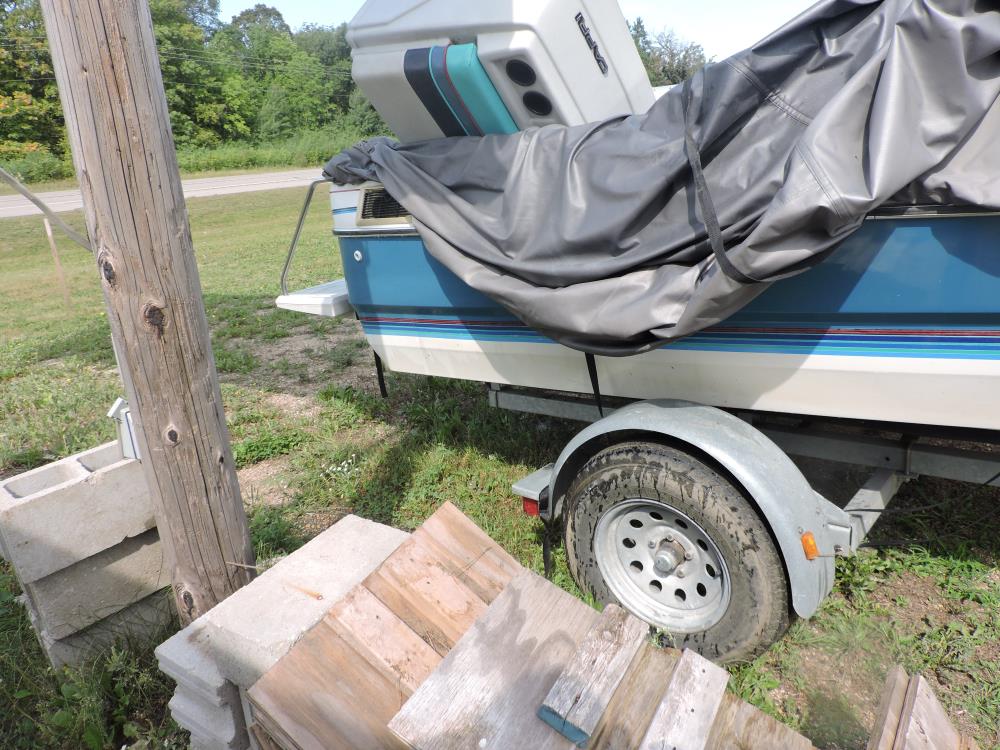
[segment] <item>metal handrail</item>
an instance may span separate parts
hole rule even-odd
[[[288,295],[287,282],[287,278],[291,265],[300,237],[305,220],[314,195],[315,189],[321,183],[333,182],[332,178],[325,177],[311,183],[308,189],[307,195],[300,214],[296,228],[281,275],[280,284],[282,295]]]

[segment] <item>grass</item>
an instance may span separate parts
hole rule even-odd
[[[412,530],[444,500],[451,500],[530,569],[541,571],[541,524],[523,515],[509,484],[556,456],[578,425],[490,409],[478,384],[388,374],[389,399],[378,398],[370,358],[354,321],[319,321],[273,309],[277,280],[302,195],[298,190],[193,200],[189,208],[229,426],[258,558],[263,563],[297,548],[349,511]],[[813,620],[797,622],[783,640],[753,662],[734,668],[731,689],[827,748],[864,748],[887,668],[894,662],[926,674],[955,719],[986,748],[1000,748],[1000,578],[995,567],[1000,551],[996,529],[982,520],[994,518],[998,493],[940,481],[917,480],[902,489],[900,508],[951,499],[951,505],[917,514],[889,514],[876,528],[875,542],[888,545],[839,562],[839,586]],[[61,242],[71,305],[63,305],[39,221],[29,218],[3,221],[0,253],[0,477],[110,439],[113,430],[103,414],[120,390],[92,259]],[[167,720],[164,708],[171,686],[156,670],[148,650],[124,646],[80,670],[49,671],[14,596],[18,590],[8,570],[0,569],[0,748],[118,747],[130,741],[146,747],[180,747],[185,736]],[[309,217],[292,284],[305,286],[337,275],[341,267],[330,241],[328,208],[318,199]],[[555,581],[576,594],[562,550],[557,548]]]

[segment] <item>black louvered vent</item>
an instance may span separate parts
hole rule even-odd
[[[361,215],[361,219],[380,219],[404,217],[409,214],[384,188],[365,190]]]

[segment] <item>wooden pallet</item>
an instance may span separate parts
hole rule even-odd
[[[521,565],[448,502],[433,515],[374,572],[343,599],[248,691],[256,722],[282,750],[370,750],[400,746],[385,726],[418,686],[433,672],[442,658],[504,588],[510,579],[522,570]]]
[[[809,740],[726,691],[728,673],[694,653],[654,647],[645,625],[613,605],[600,613],[520,565],[450,504],[445,504],[361,584],[344,598],[248,691],[254,722],[252,730],[261,748],[288,750],[506,750],[510,748],[618,750],[815,750]],[[956,733],[924,679],[896,670],[890,675],[869,750],[976,750],[975,744]]]

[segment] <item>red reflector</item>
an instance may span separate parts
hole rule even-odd
[[[522,497],[523,511],[527,516],[539,516],[539,502],[538,500],[526,497]]]

